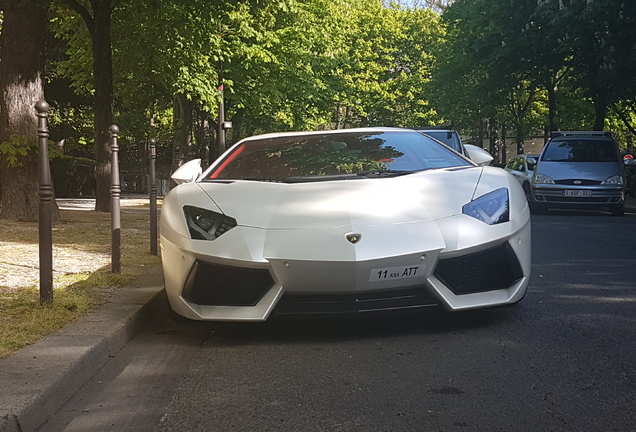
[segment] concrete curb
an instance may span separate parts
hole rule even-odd
[[[164,304],[163,298],[160,267],[151,269],[151,274],[142,278],[142,288],[131,287],[122,289],[105,303],[86,316],[32,345],[22,349],[6,359],[0,360],[0,432],[24,432],[35,431],[50,419],[76,391],[80,388],[122,348]]]

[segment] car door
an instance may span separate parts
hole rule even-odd
[[[522,156],[517,156],[509,161],[504,168],[506,170],[512,174],[522,185],[527,177],[527,170],[525,162],[525,158]]]

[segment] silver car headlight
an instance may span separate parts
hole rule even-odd
[[[622,186],[624,185],[624,181],[622,176],[620,175],[614,175],[610,177],[609,177],[602,182],[601,184],[606,185],[617,185]]]
[[[546,175],[541,173],[538,173],[533,176],[532,181],[533,184],[555,184],[554,180],[550,177]]]
[[[217,238],[228,231],[237,226],[236,220],[228,216],[208,210],[192,206],[184,206],[183,209],[190,235],[192,239],[209,240],[213,240]]]
[[[497,224],[509,221],[509,196],[508,189],[501,188],[480,197],[463,206],[462,213],[479,220],[489,225]]]

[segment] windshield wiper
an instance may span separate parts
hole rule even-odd
[[[339,174],[335,175],[323,175],[301,176],[279,177],[249,177],[243,178],[243,180],[256,181],[268,182],[287,183],[295,183],[318,182],[327,181],[342,180],[346,180],[352,178],[358,178],[353,174]]]
[[[284,182],[286,178],[268,177],[247,177],[242,179],[243,180],[254,181],[273,182]]]
[[[362,171],[356,174],[359,176],[370,177],[394,177],[413,173],[415,171],[407,170],[370,170],[368,171]]]

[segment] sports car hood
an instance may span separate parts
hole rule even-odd
[[[479,167],[470,167],[428,171],[391,178],[359,178],[347,180],[297,183],[279,183],[252,181],[214,182],[196,183],[222,212],[237,219],[239,225],[259,228],[280,229],[334,228],[354,224],[360,226],[374,226],[432,220],[461,213],[464,205],[472,200],[483,169]],[[209,207],[201,202],[201,207]]]

